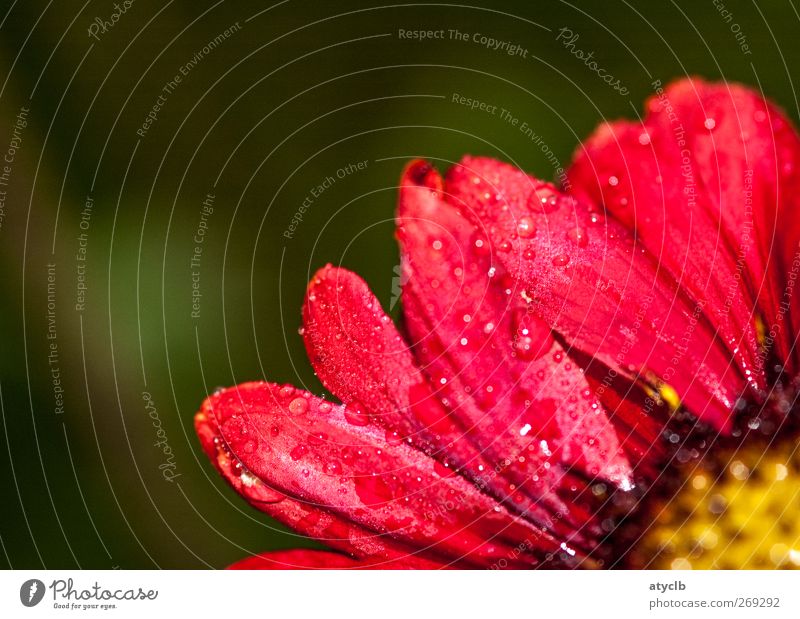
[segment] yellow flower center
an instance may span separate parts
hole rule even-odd
[[[632,562],[635,566],[659,569],[800,569],[800,445],[790,442],[777,445],[755,444],[728,450],[712,450],[714,464],[709,460],[691,463],[680,470],[684,484],[673,498],[651,507],[652,522],[633,552]]]

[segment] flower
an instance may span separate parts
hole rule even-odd
[[[795,423],[797,298],[793,289],[800,264],[800,219],[793,211],[798,198],[798,137],[782,113],[747,87],[685,79],[655,93],[643,121],[604,124],[578,149],[562,191],[507,164],[483,157],[466,157],[442,178],[427,161],[411,161],[401,177],[397,219],[403,278],[403,335],[362,280],[348,270],[326,265],[310,281],[303,309],[303,339],[318,378],[344,404],[335,404],[290,386],[255,381],[217,392],[205,401],[194,422],[204,449],[224,478],[254,507],[336,551],[287,551],[252,557],[236,567],[510,568],[618,565],[632,539],[647,530],[647,495],[671,496],[675,470],[755,434],[771,439]]]

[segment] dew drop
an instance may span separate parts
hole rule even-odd
[[[540,317],[529,314],[523,309],[519,309],[514,313],[513,322],[512,347],[517,357],[526,361],[531,361],[539,358],[552,348],[553,340],[551,331]]]
[[[552,264],[555,266],[566,266],[570,261],[570,257],[565,254],[559,254],[552,258]]]
[[[353,402],[344,408],[344,416],[347,422],[355,426],[365,426],[369,424],[370,420],[369,415],[364,410],[364,406],[357,402]]]
[[[540,194],[535,190],[529,194],[527,201],[527,207],[531,212],[542,213],[549,213],[553,212],[559,208],[559,202],[556,196],[549,194]]]
[[[342,472],[342,468],[341,464],[337,461],[329,461],[325,467],[325,472],[330,475],[340,475]]]
[[[715,120],[712,118],[706,118],[704,122],[704,127],[708,130],[712,130],[715,128],[716,124]]]
[[[292,460],[297,461],[303,457],[307,453],[308,449],[305,445],[298,445],[290,451],[290,456]]]
[[[587,246],[588,242],[586,231],[582,228],[574,228],[567,233],[567,238],[578,246],[582,248]]]
[[[403,439],[400,434],[396,431],[391,430],[387,429],[385,433],[385,439],[388,444],[394,446],[401,444]]]
[[[320,432],[316,432],[309,434],[308,439],[309,444],[316,446],[320,446],[327,441],[327,434]]]
[[[378,508],[393,498],[391,490],[386,483],[380,476],[371,475],[359,476],[354,478],[354,484],[357,495],[366,506],[372,509]]]
[[[297,397],[292,400],[289,404],[288,408],[290,412],[294,415],[301,415],[305,414],[308,410],[308,402],[305,398],[301,397]]]
[[[524,238],[529,238],[535,235],[536,231],[536,227],[534,222],[531,218],[522,216],[519,220],[517,224],[517,230],[519,237]]]

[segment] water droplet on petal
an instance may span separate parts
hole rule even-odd
[[[531,218],[522,216],[518,221],[517,226],[517,230],[519,237],[524,238],[529,238],[535,235],[536,231],[536,227],[534,222]]]
[[[290,456],[292,460],[297,461],[301,458],[306,454],[308,450],[305,445],[298,445],[290,451]]]
[[[387,429],[385,435],[385,439],[388,444],[393,446],[401,444],[403,440],[401,435],[396,431],[391,430]]]
[[[537,316],[529,314],[523,309],[517,309],[514,314],[513,321],[512,347],[518,358],[527,361],[538,359],[552,348],[553,342],[552,332],[543,320]]]
[[[559,254],[552,258],[552,264],[555,266],[566,266],[570,261],[570,257],[566,254]]]
[[[534,190],[529,195],[527,201],[527,207],[530,211],[538,213],[549,213],[553,212],[559,208],[559,202],[555,196],[548,192],[541,191],[541,193]]]
[[[708,130],[712,130],[715,128],[716,124],[715,120],[712,118],[706,118],[704,122],[704,127]]]
[[[391,490],[381,476],[374,475],[354,477],[354,482],[355,490],[358,496],[367,507],[374,509],[381,507],[393,498]]]
[[[344,408],[344,416],[347,422],[355,426],[367,426],[370,422],[369,416],[365,411],[363,405],[357,402],[353,402]]]
[[[321,445],[327,441],[327,435],[323,432],[315,432],[308,435],[308,440],[309,444],[316,446]]]
[[[290,413],[294,415],[300,415],[305,414],[308,410],[308,402],[304,397],[298,397],[293,399],[290,403],[288,407]]]
[[[578,246],[582,248],[587,246],[588,242],[586,231],[582,228],[574,228],[567,233],[567,238]]]

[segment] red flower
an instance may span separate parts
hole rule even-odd
[[[303,334],[310,359],[322,383],[345,404],[333,404],[290,386],[251,382],[210,395],[195,419],[204,450],[228,482],[257,509],[344,554],[310,551],[271,553],[245,560],[236,567],[384,567],[388,568],[594,566],[614,555],[609,535],[672,458],[690,457],[716,435],[741,434],[746,422],[770,432],[786,422],[798,360],[794,344],[800,217],[796,217],[798,137],[782,114],[751,90],[685,79],[649,100],[645,121],[604,124],[578,151],[563,192],[504,163],[467,156],[442,179],[426,161],[411,162],[402,175],[397,223],[402,256],[404,336],[396,328],[360,277],[343,269],[326,266],[310,282],[303,310]]]

